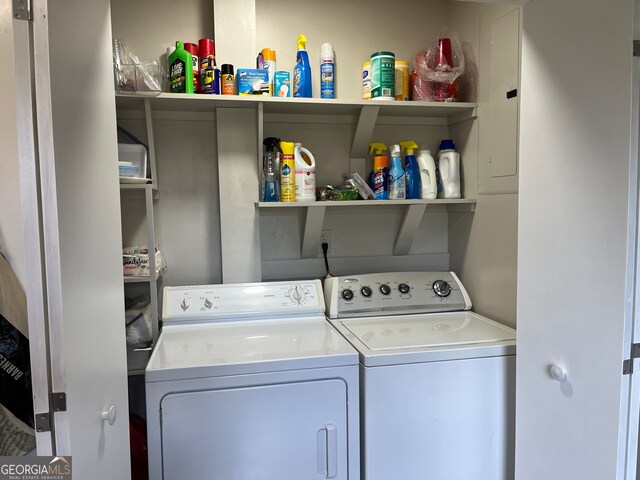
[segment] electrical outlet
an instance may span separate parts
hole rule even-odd
[[[329,230],[322,230],[321,232],[320,251],[322,254],[322,244],[327,242],[328,246],[328,252],[326,253],[331,253],[331,231]]]

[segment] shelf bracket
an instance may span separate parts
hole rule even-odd
[[[350,155],[350,172],[358,172],[363,178],[367,178],[366,173],[366,161],[368,154],[369,146],[377,120],[380,106],[363,106],[361,109],[352,144]]]
[[[415,204],[413,205],[408,205],[405,211],[404,217],[394,246],[394,255],[407,255],[409,252],[413,243],[421,222],[422,218],[427,206],[426,204]]]
[[[315,206],[307,208],[301,252],[301,258],[315,258],[317,255],[320,247],[321,239],[321,234],[326,208],[325,206]]]
[[[468,111],[465,111],[452,115],[447,118],[447,125],[450,126],[456,125],[463,122],[477,118],[478,114],[478,108],[474,108]]]

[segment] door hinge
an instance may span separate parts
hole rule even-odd
[[[640,357],[640,343],[636,343],[631,345],[631,358],[623,361],[623,375],[633,374],[633,360]]]
[[[633,56],[636,57],[640,57],[640,40],[634,40],[633,43]]]
[[[12,4],[13,6],[13,15],[14,19],[24,20],[31,21],[31,0],[13,0]]]
[[[55,412],[59,412],[66,411],[67,407],[66,402],[66,393],[62,392],[54,392],[50,394],[50,412],[35,414],[35,430],[38,432],[47,432],[51,431],[52,415]]]

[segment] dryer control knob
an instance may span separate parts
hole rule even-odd
[[[190,302],[188,298],[184,298],[181,303],[181,308],[184,310],[188,309],[190,305]]]
[[[386,284],[381,284],[379,288],[380,292],[384,295],[389,295],[391,292],[391,288]]]
[[[451,292],[451,287],[446,281],[440,280],[438,280],[433,283],[433,289],[434,293],[440,297],[447,297]]]
[[[372,294],[372,290],[371,288],[367,286],[363,286],[360,291],[363,296],[366,297],[370,297]]]
[[[400,292],[400,293],[405,294],[409,293],[410,290],[410,286],[404,283],[400,283],[402,284],[399,284],[398,289]]]
[[[205,307],[209,309],[210,308],[213,306],[213,300],[212,302],[211,298],[205,298],[204,305]]]
[[[348,301],[353,299],[353,291],[350,289],[346,289],[342,291],[341,295],[343,299]]]

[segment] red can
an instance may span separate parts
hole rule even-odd
[[[193,43],[184,43],[184,49],[189,52],[192,56],[192,64],[194,84],[194,92],[200,92],[200,65],[198,53],[198,46]]]
[[[198,76],[201,77],[204,73],[205,69],[210,66],[209,63],[209,56],[213,56],[214,58],[212,66],[216,66],[215,58],[215,54],[214,41],[211,39],[204,38],[199,40],[198,50],[200,62],[199,67],[199,71]],[[200,93],[204,93],[204,84],[201,80],[201,88]]]

